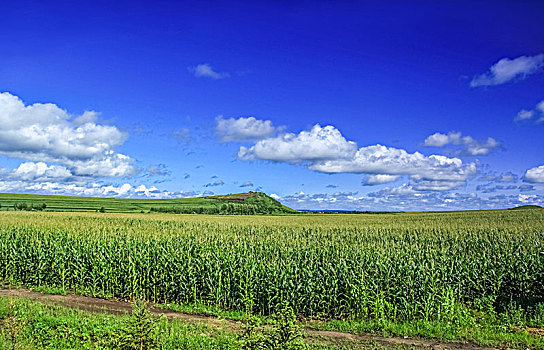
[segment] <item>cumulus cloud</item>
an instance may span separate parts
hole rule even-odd
[[[524,176],[524,180],[531,183],[544,183],[544,165],[536,167],[527,170]]]
[[[20,164],[18,168],[14,169],[8,176],[13,179],[17,179],[27,181],[49,181],[53,180],[60,181],[68,179],[74,176],[72,174],[66,167],[55,165],[48,165],[43,162],[25,162]]]
[[[198,78],[203,77],[213,79],[215,80],[222,79],[226,78],[230,76],[230,74],[226,72],[219,72],[215,70],[214,69],[210,64],[206,63],[202,63],[195,66],[188,67],[188,71]]]
[[[371,186],[389,183],[396,181],[400,176],[398,175],[376,174],[374,175],[370,175],[363,178],[362,183],[363,186]]]
[[[226,119],[219,115],[215,120],[216,124],[215,129],[216,135],[221,142],[244,141],[255,141],[275,136],[279,132],[284,128],[282,127],[275,127],[270,120],[261,120],[251,117],[230,118]]]
[[[250,181],[246,181],[239,186],[241,187],[252,187],[254,186],[252,182]]]
[[[476,167],[474,163],[464,164],[460,158],[450,158],[439,155],[425,156],[419,152],[409,153],[405,150],[379,145],[368,146],[359,148],[355,142],[346,140],[340,132],[335,127],[315,125],[310,131],[303,131],[298,134],[288,133],[272,138],[261,140],[249,148],[241,147],[237,155],[240,160],[251,161],[256,159],[303,165],[314,171],[331,174],[336,173],[348,173],[395,176],[408,175],[416,180],[457,181],[464,181],[476,172]]]
[[[351,141],[347,141],[337,129],[332,126],[320,127],[317,123],[310,131],[303,131],[298,134],[287,133],[274,138],[269,138],[259,141],[253,146],[249,148],[241,147],[237,158],[244,160],[251,160],[258,159],[279,162],[287,162],[296,164],[300,163],[339,159],[348,159],[353,157],[357,150],[357,144]]]
[[[470,136],[464,136],[459,132],[453,132],[453,131],[446,134],[438,133],[438,132],[426,138],[424,142],[424,146],[433,147],[443,147],[449,145],[461,146],[463,149],[461,155],[479,156],[488,154],[493,150],[499,147],[500,143],[492,137],[488,137],[485,141],[480,141],[476,140]]]
[[[489,68],[489,71],[483,74],[474,77],[470,83],[470,87],[487,86],[498,85],[506,83],[517,78],[522,79],[529,75],[539,72],[544,64],[544,54],[540,54],[533,56],[521,56],[514,59],[504,58],[500,60]]]
[[[534,122],[534,124],[539,124],[544,123],[544,100],[542,100],[531,110],[527,110],[523,109],[519,112],[514,119],[514,123],[515,122],[521,123]]]
[[[425,156],[419,152],[409,153],[406,150],[383,146],[378,144],[372,146],[362,147],[357,151],[353,157],[315,162],[310,165],[309,169],[325,173],[348,173],[402,175],[409,175],[419,179],[442,180],[464,180],[476,172],[476,166],[474,163],[464,164],[461,159],[455,158],[449,158],[444,156],[438,155]]]
[[[117,177],[133,175],[138,171],[130,157],[116,152],[115,148],[125,142],[127,135],[113,126],[97,124],[97,112],[85,112],[81,116],[75,117],[54,104],[48,103],[44,104],[38,103],[26,106],[19,98],[9,93],[0,93],[0,153],[10,157],[42,162],[53,162],[63,165],[73,174],[77,176],[110,177]]]

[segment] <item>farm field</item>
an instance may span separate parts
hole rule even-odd
[[[242,193],[194,198],[166,199],[139,199],[87,197],[45,195],[0,193],[0,210],[7,211],[21,210],[28,211],[32,210],[70,212],[96,212],[131,213],[156,212],[196,214],[273,214],[296,213],[296,211],[285,206],[263,193],[259,192]]]
[[[288,303],[302,322],[323,321],[318,327],[325,329],[340,329],[356,333],[377,332],[460,341],[470,340],[483,344],[544,347],[540,331],[544,326],[544,238],[544,209],[434,213],[405,213],[381,215],[339,215],[247,216],[30,212],[6,211],[0,214],[0,278],[4,286],[22,286],[63,293],[67,291],[88,296],[134,300],[140,298],[174,307],[204,307],[225,312],[246,312],[262,317],[276,313],[280,305]]]

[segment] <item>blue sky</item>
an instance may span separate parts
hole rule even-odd
[[[185,197],[262,190],[296,209],[439,210],[497,208],[544,203],[544,1],[504,1],[258,2],[37,2],[20,1],[2,4],[0,23],[0,192],[13,192],[130,197]]]

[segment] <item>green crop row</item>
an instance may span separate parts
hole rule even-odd
[[[153,302],[209,305],[229,310],[247,310],[266,315],[274,312],[274,306],[286,300],[299,315],[310,317],[410,320],[414,319],[462,321],[467,309],[497,312],[518,308],[534,323],[544,325],[544,281],[544,212],[540,210],[370,215],[301,215],[287,217],[105,214],[77,213],[3,212],[0,218],[0,277],[4,282],[39,287],[61,288],[89,295],[134,299],[141,296]]]

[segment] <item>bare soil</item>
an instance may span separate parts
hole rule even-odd
[[[304,327],[305,339],[309,342],[318,342],[336,344],[346,343],[352,346],[360,344],[361,348],[368,348],[369,343],[378,343],[383,346],[390,347],[415,348],[422,348],[442,350],[497,350],[497,348],[479,346],[473,343],[443,343],[431,340],[418,339],[403,337],[383,337],[370,334],[356,334],[312,329],[308,327]],[[131,303],[124,301],[103,299],[71,294],[65,295],[56,295],[46,294],[26,289],[0,289],[0,296],[8,296],[24,298],[45,303],[49,303],[96,313],[104,313],[120,315],[129,313],[132,308]],[[241,328],[238,322],[232,320],[219,318],[215,316],[192,314],[168,310],[151,305],[151,313],[158,315],[163,315],[169,319],[178,319],[184,322],[203,324],[220,329],[224,329],[234,332],[240,332]]]

